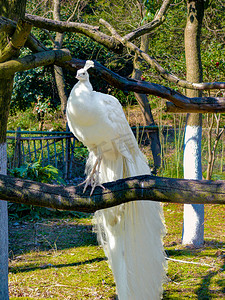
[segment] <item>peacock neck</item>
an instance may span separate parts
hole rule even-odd
[[[78,89],[79,88],[84,91],[93,91],[93,88],[89,80],[84,80],[86,81],[79,81],[78,85]]]

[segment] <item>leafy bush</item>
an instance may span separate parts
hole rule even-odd
[[[9,174],[12,176],[35,181],[46,183],[50,183],[65,184],[65,183],[60,174],[58,169],[50,165],[43,167],[40,160],[34,163],[30,163],[20,167],[9,170]],[[27,219],[35,220],[40,219],[44,217],[49,217],[55,213],[55,211],[47,208],[43,208],[30,205],[21,204],[13,203],[9,203],[8,206],[10,219]]]

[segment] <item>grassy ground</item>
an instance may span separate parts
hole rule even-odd
[[[92,231],[91,222],[91,215],[79,217],[69,217],[64,215],[56,219],[42,219],[37,222],[27,222],[10,221],[10,251],[9,280],[10,299],[53,299],[57,300],[66,299],[115,299],[116,295],[113,277],[101,248],[97,245],[96,236]],[[225,298],[225,263],[224,206],[214,205],[206,205],[205,220],[205,246],[201,249],[192,249],[180,245],[182,230],[182,205],[172,204],[165,204],[164,209],[168,235],[165,238],[165,249],[169,258],[168,265],[168,282],[164,288],[164,299],[196,299],[201,300]],[[180,144],[173,144],[166,139],[161,142],[166,144],[164,168],[162,176],[179,177],[182,172],[182,158]],[[10,120],[8,129],[15,129],[18,125],[24,129],[37,129],[30,118],[19,118],[15,116]],[[217,159],[218,165],[216,174],[220,175],[219,179],[224,179],[224,150],[224,144],[222,141]],[[141,116],[136,109],[126,112],[131,125],[141,124]],[[53,122],[46,122],[44,130],[51,129]],[[203,153],[203,165],[206,169],[206,153]],[[173,119],[165,121],[167,125],[173,125]],[[163,122],[157,119],[158,124],[163,125]],[[55,131],[63,128],[54,127]],[[28,124],[24,124],[25,120],[29,120]],[[176,165],[172,167],[172,162],[176,162]],[[177,150],[172,152],[171,147]]]
[[[115,286],[112,275],[102,250],[97,244],[96,235],[92,232],[91,215],[79,217],[67,217],[56,219],[43,219],[38,222],[25,222],[21,223],[14,221],[10,222],[10,254],[9,279],[10,299],[100,299],[115,299]],[[168,275],[169,281],[165,286],[164,299],[221,299],[225,297],[225,252],[224,221],[223,206],[215,205],[207,205],[205,219],[205,246],[201,249],[183,248],[180,244],[182,229],[182,205],[174,204],[165,204],[164,209],[168,233],[165,238],[165,249],[170,259],[175,259],[180,261],[168,260]]]

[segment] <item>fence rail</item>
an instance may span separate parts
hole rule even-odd
[[[64,178],[69,179],[73,176],[76,176],[76,170],[80,175],[80,169],[84,167],[87,150],[74,136],[70,131],[61,132],[57,131],[21,131],[21,127],[14,131],[7,131],[8,157],[8,169],[19,167],[26,163],[31,163],[40,159],[43,166],[50,164],[54,166],[60,170]],[[132,128],[135,135],[140,144],[147,146],[149,143],[149,138],[152,132],[158,130],[158,126],[149,126],[143,127],[141,126]]]
[[[7,131],[8,155],[8,168],[12,168],[19,167],[26,163],[31,163],[40,159],[43,166],[50,164],[54,166],[60,170],[64,178],[70,178],[72,174],[73,160],[76,149],[80,149],[82,147],[80,144],[71,132],[61,132],[53,131],[55,132],[35,131],[21,131],[19,127],[16,131]]]
[[[63,178],[68,179],[72,177],[80,177],[84,170],[85,161],[88,151],[74,136],[70,131],[23,131],[19,128],[15,131],[7,131],[8,157],[8,168],[10,169],[21,166],[26,163],[31,163],[40,160],[43,166],[50,164],[56,167],[61,171]],[[180,151],[183,143],[184,129],[179,128],[175,129],[171,126],[138,126],[136,127],[132,127],[133,132],[140,146],[147,157],[152,156],[149,149],[151,135],[157,131],[159,131],[161,143],[163,160],[167,159],[166,152],[170,154],[174,147],[173,142],[180,138],[178,153]],[[224,136],[221,140],[221,148],[218,156],[221,167],[219,169],[224,170]],[[207,150],[203,146],[204,156],[207,156]],[[208,130],[203,130],[206,134]]]

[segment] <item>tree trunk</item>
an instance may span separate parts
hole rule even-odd
[[[0,174],[6,175],[7,171],[7,152],[6,139],[7,123],[12,90],[13,82],[13,76],[5,80],[3,79],[0,80]],[[8,300],[8,221],[7,202],[0,200],[0,300]],[[0,49],[4,48],[5,44],[3,39],[0,45]]]
[[[155,125],[155,124],[151,110],[151,107],[148,98],[146,94],[134,93],[137,100],[139,104],[142,114],[145,126],[151,125]],[[153,156],[154,163],[154,167],[153,172],[156,175],[157,171],[161,165],[161,147],[160,143],[158,130],[153,132],[152,132],[149,138],[151,139],[151,148]],[[133,79],[140,80],[141,78],[142,73],[141,68],[141,64],[138,59],[138,55],[136,53],[133,64],[134,68],[132,76]],[[145,35],[141,37],[141,45],[140,49],[144,51],[144,52],[148,52],[149,40],[149,39],[148,35]]]
[[[64,119],[66,122],[66,115],[67,97],[68,99],[67,95],[65,83],[64,78],[63,70],[61,67],[54,65],[54,72],[57,89],[59,96],[61,104],[61,111]]]
[[[6,175],[7,171],[7,154],[6,137],[7,123],[9,108],[10,101],[11,97],[13,82],[13,77],[6,80],[1,79],[0,84],[0,174]],[[0,200],[0,300],[8,300],[8,221],[7,206],[7,202]]]
[[[202,21],[204,13],[204,0],[195,1],[187,1],[187,9],[188,13],[185,31],[185,50],[187,74],[187,80],[194,82],[202,82],[202,69],[200,51],[200,38]],[[201,154],[202,123],[202,114],[188,114],[187,117],[185,132],[184,151],[184,179],[202,179]],[[187,244],[196,247],[201,247],[204,242],[204,205],[200,204],[184,204],[184,216],[183,227],[182,244]],[[196,97],[200,96],[198,91],[191,90],[187,90],[187,96],[192,97]]]
[[[2,79],[1,77],[0,84],[0,174],[7,174],[7,154],[6,137],[7,123],[9,111],[9,107],[12,93],[13,81],[14,75],[10,76],[6,76],[7,79]],[[3,201],[0,201],[0,300],[9,300],[8,291],[8,221],[7,202]],[[17,21],[19,17],[25,15],[26,0],[12,0],[10,1],[2,1],[0,7],[0,15],[10,18]],[[5,49],[6,45],[8,45],[8,38],[5,32],[0,32],[0,57]],[[19,54],[18,49],[14,54]]]
[[[54,65],[54,72],[55,78],[58,94],[60,98],[61,105],[61,109],[64,120],[66,121],[66,115],[67,97],[68,99],[67,94],[66,87],[64,78],[63,69],[59,66]],[[58,0],[54,0],[54,5],[53,16],[54,20],[59,21],[61,21],[60,14],[60,1]],[[55,49],[61,49],[63,41],[63,33],[56,32],[55,45]]]
[[[8,292],[8,221],[7,202],[5,201],[0,200],[0,299],[3,300],[7,300],[9,299]],[[2,174],[6,175],[7,171],[7,154],[6,149],[7,151],[6,143],[1,143],[0,146],[0,174]]]

